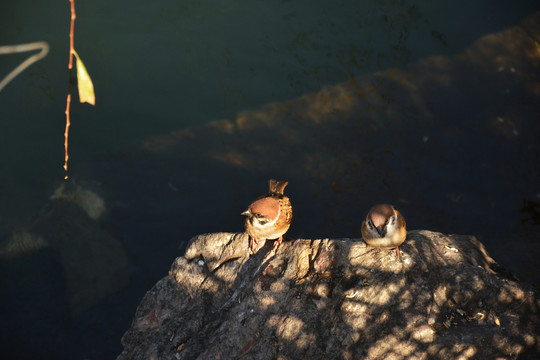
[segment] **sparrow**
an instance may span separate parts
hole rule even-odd
[[[361,230],[364,241],[370,246],[385,249],[391,249],[395,248],[397,256],[400,257],[399,246],[405,241],[407,234],[406,227],[406,223],[403,216],[395,209],[393,205],[385,204],[378,204],[371,208],[363,222]]]
[[[290,226],[292,218],[292,207],[289,199],[283,192],[288,183],[287,181],[278,181],[271,179],[269,182],[269,192],[257,198],[254,202],[250,204],[247,210],[241,213],[244,218],[244,222],[245,228],[250,240],[249,245],[252,252],[254,252],[254,244],[258,244],[261,241],[276,239],[274,243],[274,250],[275,252],[283,240],[283,236],[288,230]]]

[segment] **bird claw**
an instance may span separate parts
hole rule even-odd
[[[401,253],[399,249],[399,245],[397,248],[396,246],[396,254],[398,258],[399,259],[401,260],[402,258]]]
[[[255,254],[254,245],[254,244],[258,245],[259,244],[258,242],[255,238],[250,236],[249,239],[249,247],[253,254],[254,252]]]
[[[274,252],[277,252],[278,249],[283,240],[283,236],[280,236],[279,238],[274,241],[273,248]]]

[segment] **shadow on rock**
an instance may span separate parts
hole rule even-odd
[[[354,239],[334,239],[285,241],[275,254],[269,243],[253,256],[249,257],[248,238],[246,234],[217,233],[198,236],[192,239],[184,257],[177,258],[168,276],[158,282],[147,294],[138,308],[134,322],[122,340],[125,349],[118,359],[181,359],[214,358],[292,359],[301,358],[326,359],[410,359],[486,358],[527,356],[538,351],[539,338],[537,333],[539,302],[537,295],[524,289],[520,284],[497,273],[498,265],[486,252],[482,244],[470,236],[445,235],[428,231],[411,231],[402,247],[403,259],[398,259],[394,251],[369,248],[363,241]]]

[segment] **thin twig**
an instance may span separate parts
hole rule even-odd
[[[73,65],[74,41],[74,25],[76,17],[74,0],[70,0],[71,8],[70,38],[70,47],[68,68],[69,70],[69,79],[68,92],[65,112],[66,116],[66,124],[64,136],[65,140],[64,142],[65,154],[64,171],[65,169],[65,179],[69,178],[68,177],[67,171],[68,169],[68,161],[69,157],[68,150],[68,139],[70,123],[70,112],[71,92],[73,81],[73,73],[72,69]]]
[[[41,51],[33,55],[28,58],[7,75],[0,83],[0,91],[10,82],[17,76],[25,70],[29,66],[43,58],[47,55],[49,50],[49,46],[47,42],[35,42],[31,43],[12,45],[0,46],[0,55],[18,53],[36,50],[40,49]]]

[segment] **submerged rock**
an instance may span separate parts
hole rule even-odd
[[[86,207],[82,201],[91,191],[65,183],[51,200],[32,224],[16,230],[0,239],[0,320],[2,318],[0,359],[67,359],[81,353],[80,347],[98,332],[105,333],[114,327],[114,321],[108,321],[106,325],[101,325],[99,320],[87,321],[83,337],[77,329],[85,317],[95,316],[89,309],[103,303],[111,296],[127,286],[131,275],[130,261],[122,243],[109,233],[91,214],[98,214],[87,210],[95,207]],[[88,205],[105,203],[96,196],[87,196]]]
[[[64,182],[58,187],[50,198],[52,200],[62,200],[76,204],[78,206],[85,211],[90,218],[98,222],[102,216],[103,216],[107,209],[104,199],[95,192],[89,189],[81,187],[78,183],[74,181]]]
[[[511,358],[535,356],[539,350],[538,319],[540,302],[536,293],[527,290],[502,269],[486,252],[484,246],[472,236],[445,235],[428,231],[409,231],[407,241],[401,246],[402,258],[397,258],[394,251],[369,248],[361,239],[332,239],[284,241],[275,254],[270,241],[253,256],[249,257],[248,238],[246,234],[219,233],[196,236],[190,242],[185,257],[176,258],[168,275],[158,282],[145,296],[138,308],[132,325],[121,340],[125,349],[117,359],[227,359],[243,357],[253,359],[386,359]]]
[[[49,274],[48,281],[61,284],[65,287],[58,296],[65,296],[72,316],[82,313],[125,287],[130,279],[130,261],[122,244],[105,229],[98,221],[106,209],[104,200],[93,192],[73,183],[64,183],[57,190],[46,207],[32,225],[25,229],[18,230],[0,240],[0,262],[5,261],[6,266],[24,266],[27,257],[41,256],[54,258],[47,262],[52,268],[36,268],[32,262],[27,265],[29,273],[37,274]],[[42,286],[36,280],[17,284],[18,288]],[[61,278],[56,278],[51,274],[58,275],[56,264],[61,264],[62,272]],[[29,296],[25,301],[30,304],[43,300]],[[0,278],[13,276],[10,271],[5,271]]]
[[[74,203],[62,200],[52,200],[48,211],[41,215],[31,228],[31,233],[37,234],[46,240],[54,250],[60,261],[64,270],[64,279],[71,313],[76,316],[123,288],[128,284],[130,277],[129,259],[123,245],[100,225],[89,216],[85,209]]]

